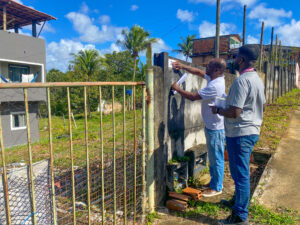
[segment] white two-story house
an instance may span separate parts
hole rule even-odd
[[[39,37],[45,23],[56,18],[11,0],[0,0],[0,83],[38,82],[45,82],[46,66],[46,53],[45,40]],[[24,97],[23,89],[0,89],[0,102],[4,143],[5,147],[15,146],[27,143],[27,136]],[[28,94],[31,135],[32,141],[37,141],[39,137],[38,110],[39,103],[46,101],[46,91],[44,87],[37,89],[29,89]],[[19,30],[26,26],[28,31],[28,27],[32,28],[32,35],[26,35]]]

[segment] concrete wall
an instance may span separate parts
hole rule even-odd
[[[154,55],[154,86],[155,128],[155,166],[156,188],[156,204],[162,204],[165,198],[166,190],[166,163],[174,157],[183,157],[185,151],[197,145],[206,143],[204,132],[204,124],[201,115],[201,101],[190,101],[183,98],[178,94],[171,96],[170,93],[170,86],[181,77],[178,74],[174,73],[173,69],[168,67],[168,63],[169,57],[167,53],[163,53]],[[194,92],[206,86],[206,81],[194,75],[188,74],[187,80],[182,87],[186,90]]]
[[[45,41],[44,39],[36,38],[29,36],[20,34],[12,33],[5,31],[0,31],[0,50],[1,48],[0,55],[0,61],[2,61],[1,59],[7,59],[7,60],[24,62],[33,63],[37,63],[45,65],[46,63],[46,54]]]
[[[27,143],[27,129],[16,130],[12,130],[11,127],[11,112],[25,112],[24,102],[11,102],[9,103],[2,103],[1,106],[1,110],[2,124],[4,144],[5,147],[9,147],[18,145],[22,145]],[[31,134],[31,138],[32,142],[39,140],[39,134],[38,111],[38,103],[36,102],[32,102],[29,104],[30,124]]]
[[[23,89],[18,89],[20,88],[14,89],[1,89],[0,87],[0,103],[2,102],[6,102],[23,101],[24,103],[24,93]],[[32,88],[28,89],[28,100],[29,102],[36,101],[46,101],[46,89],[44,88]]]
[[[170,58],[167,53],[162,53],[154,55],[154,102],[155,112],[154,116],[155,122],[155,176],[156,204],[158,205],[163,204],[166,197],[166,177],[167,173],[166,166],[169,160],[176,156],[182,157],[185,151],[193,148],[197,145],[197,148],[205,148],[206,142],[204,131],[204,124],[201,113],[201,101],[190,101],[183,98],[178,94],[174,95],[170,95],[170,88],[172,84],[178,80],[180,76],[169,67],[169,59],[174,60],[174,58]],[[207,83],[206,80],[192,74],[188,74],[187,80],[183,85],[184,89],[191,92],[195,92],[205,87]],[[233,74],[225,73],[226,90],[227,94],[232,83],[237,76]],[[197,67],[196,65],[179,60],[184,63]],[[200,68],[204,70],[206,68]]]

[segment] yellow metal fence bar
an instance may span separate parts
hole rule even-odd
[[[33,217],[32,215],[33,221],[33,225],[35,225],[37,224],[36,215],[36,205],[35,198],[34,181],[34,177],[32,161],[32,154],[31,143],[30,118],[28,102],[28,92],[27,88],[24,88],[24,97],[25,103],[26,121],[27,128],[28,144],[28,150],[29,164],[30,182],[31,203],[32,211]]]
[[[144,82],[47,82],[45,83],[1,83],[0,86],[1,89],[5,89],[22,88],[38,88],[45,87],[43,88],[50,87],[78,87],[105,86],[114,86],[133,85],[143,85],[146,83]]]
[[[48,122],[49,140],[49,144],[50,162],[51,180],[51,188],[52,194],[51,192],[52,198],[52,203],[53,219],[54,225],[58,224],[57,223],[56,218],[57,220],[56,214],[56,210],[55,195],[54,176],[54,167],[53,148],[53,143],[52,130],[51,111],[51,107],[50,92],[50,88],[47,88],[47,95],[48,113]]]
[[[69,138],[70,150],[71,168],[71,173],[72,191],[72,198],[73,216],[73,224],[76,225],[76,208],[75,201],[76,203],[75,188],[75,184],[74,165],[74,160],[73,149],[72,130],[71,111],[70,93],[70,89],[71,88],[67,87],[67,92],[68,110],[68,114],[69,132]]]
[[[7,171],[5,157],[5,151],[3,139],[2,126],[2,120],[1,115],[2,107],[0,107],[1,111],[0,112],[0,138],[2,163],[3,171],[3,179],[4,191],[5,205],[6,217],[6,221],[8,225],[11,225],[11,217],[9,203],[9,195],[8,186]]]
[[[99,101],[100,111],[100,140],[101,158],[101,192],[102,210],[102,225],[106,224],[105,223],[105,201],[104,186],[105,188],[104,179],[104,159],[103,142],[103,130],[102,113],[102,90],[100,85],[99,87]]]
[[[112,86],[112,116],[113,134],[113,206],[114,210],[113,211],[114,224],[116,224],[116,212],[117,208],[116,197],[116,155],[115,138],[115,121],[114,104],[114,86]]]
[[[133,101],[134,119],[134,225],[136,221],[136,197],[137,187],[136,189],[137,184],[136,180],[137,176],[137,154],[136,150],[137,150],[136,129],[136,107],[135,90],[136,90],[134,85],[133,88]]]
[[[84,86],[84,107],[85,125],[85,140],[86,158],[86,164],[87,182],[87,194],[88,212],[88,224],[90,225],[91,223],[91,214],[90,197],[90,179],[89,162],[89,156],[88,139],[88,133],[87,108],[87,88],[88,87]]]
[[[125,125],[126,125],[125,121],[126,101],[126,86],[124,86],[123,89],[123,155],[124,173],[124,210],[124,225],[128,224],[127,223],[127,178],[126,180],[127,173],[126,168],[127,164],[126,155],[126,129]]]

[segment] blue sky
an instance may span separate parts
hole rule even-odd
[[[49,1],[31,0],[15,0],[21,3],[58,18],[47,23],[41,35],[46,40],[47,54],[47,69],[55,68],[65,71],[70,59],[70,53],[75,53],[82,49],[95,48],[102,54],[122,50],[120,46],[116,45],[116,41],[121,38],[121,29],[127,29],[136,23],[150,32],[152,37],[159,38],[159,42],[154,47],[153,52],[167,51],[174,57],[183,58],[172,51],[180,41],[180,36],[184,37],[195,34],[197,38],[215,35],[215,24],[216,0],[137,0],[103,0],[97,1],[93,0],[53,0]],[[271,27],[275,26],[275,32],[284,45],[300,46],[300,16],[298,12],[300,8],[299,0],[280,1],[276,0],[221,0],[221,34],[238,33],[242,37],[243,4],[248,4],[247,17],[247,30],[246,39],[248,43],[258,43],[260,38],[261,21],[265,21],[265,30],[264,43],[270,43]],[[21,32],[28,33],[31,31],[25,28]]]

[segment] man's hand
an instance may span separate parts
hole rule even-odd
[[[174,82],[171,87],[173,89],[171,90],[178,91],[180,89],[179,84],[178,86],[177,82]]]
[[[184,65],[178,61],[176,61],[172,63],[173,69],[178,70],[185,68],[184,67]]]

